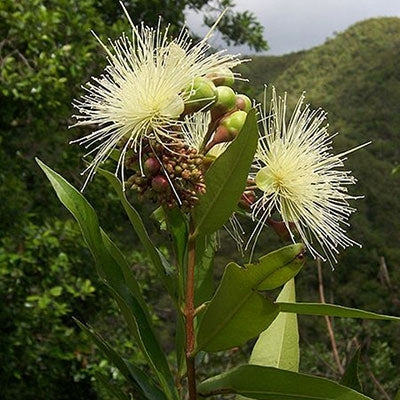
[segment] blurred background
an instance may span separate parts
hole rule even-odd
[[[73,121],[71,101],[82,94],[81,84],[102,71],[106,63],[103,51],[90,33],[91,28],[102,38],[116,38],[124,31],[129,32],[129,26],[117,0],[3,0],[0,4],[0,385],[1,399],[109,399],[92,377],[100,369],[118,382],[121,378],[73,322],[72,315],[91,324],[126,355],[140,362],[141,356],[128,336],[112,302],[96,276],[91,257],[74,222],[60,204],[34,161],[38,156],[77,187],[82,186],[83,148],[67,143],[87,132],[82,129],[67,130]],[[312,107],[323,107],[328,113],[331,132],[342,132],[335,139],[335,153],[372,140],[372,145],[349,156],[347,166],[360,181],[351,193],[366,195],[354,205],[359,211],[352,217],[348,235],[363,245],[363,249],[351,248],[341,254],[335,271],[326,263],[321,268],[326,301],[388,314],[400,315],[400,174],[395,173],[400,156],[400,3],[396,1],[343,0],[339,1],[295,0],[246,1],[216,0],[133,0],[124,2],[134,22],[156,25],[161,14],[163,24],[171,23],[171,33],[177,33],[186,21],[195,38],[201,37],[223,8],[230,7],[211,42],[214,47],[250,55],[253,61],[242,65],[240,72],[250,83],[239,82],[235,88],[261,101],[264,84],[274,84],[279,92],[288,91],[289,103],[294,103],[304,89]],[[395,323],[336,319],[332,322],[341,365],[334,360],[325,320],[317,317],[301,317],[300,321],[301,345],[301,371],[339,379],[341,367],[345,366],[358,346],[362,349],[362,379],[365,393],[375,398],[391,399],[400,387],[400,325]],[[154,320],[166,349],[172,348],[174,329],[172,306],[167,297],[160,296],[160,286],[150,265],[128,224],[117,200],[101,177],[96,177],[84,193],[97,210],[102,226],[124,250],[154,310]],[[319,302],[321,282],[315,262],[311,258],[297,279],[298,300]],[[243,349],[217,354],[203,360],[207,372],[220,371],[236,363],[245,362],[252,347],[251,342]],[[226,233],[220,233],[223,246],[217,255],[216,279],[233,252],[238,261],[244,260]],[[263,254],[282,244],[269,231],[259,242],[257,253]],[[168,238],[158,235],[150,218],[146,222],[156,242],[164,247]],[[244,229],[251,230],[251,223],[243,220]]]

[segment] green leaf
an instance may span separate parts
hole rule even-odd
[[[63,178],[40,161],[36,161],[48,177],[60,200],[74,216],[80,227],[84,238],[95,259],[98,274],[107,284],[118,298],[125,317],[129,317],[127,321],[136,340],[158,380],[168,394],[169,399],[174,399],[178,397],[173,378],[164,354],[154,334],[149,313],[137,283],[123,255],[100,228],[95,211],[79,191],[72,186]],[[131,318],[135,319],[135,323],[132,323]],[[125,307],[129,308],[129,314],[126,310]]]
[[[164,207],[164,213],[166,217],[166,222],[168,230],[172,235],[174,240],[175,250],[178,263],[180,266],[184,266],[186,261],[187,245],[188,230],[187,219],[178,208],[170,209]]]
[[[149,322],[151,322],[151,317],[148,311],[146,303],[143,297],[139,286],[135,278],[125,257],[118,247],[111,240],[105,232],[100,228],[101,237],[103,241],[104,246],[106,250],[111,256],[114,264],[117,263],[120,268],[122,272],[122,276],[119,277],[120,280],[125,279],[125,281],[130,290],[134,293],[135,297],[138,301],[142,307],[147,316]]]
[[[384,315],[357,309],[337,305],[316,303],[297,303],[277,302],[281,312],[295,313],[299,314],[308,315],[328,316],[337,317],[356,318],[365,319],[390,320],[400,322],[400,317]]]
[[[117,302],[126,322],[133,335],[138,336],[139,343],[142,344],[141,349],[151,367],[161,386],[171,399],[177,399],[178,397],[173,377],[169,368],[167,361],[158,341],[155,336],[151,326],[148,322],[138,302],[133,298],[128,299],[120,295],[113,287],[109,286],[108,288]]]
[[[400,391],[398,391],[394,399],[395,400],[400,400]]]
[[[196,238],[196,250],[195,283],[195,307],[196,307],[205,302],[210,300],[214,291],[214,278],[213,274],[214,270],[214,256],[217,245],[216,240],[216,234],[206,235],[206,236],[201,235]]]
[[[241,131],[237,137],[229,146],[222,155],[217,158],[210,167],[205,176],[206,193],[200,197],[199,203],[195,209],[196,234],[206,234],[213,233],[225,224],[237,206],[239,200],[245,188],[250,167],[256,150],[258,138],[258,134],[255,110],[254,109],[249,112],[245,123]]]
[[[283,276],[287,277],[287,270],[293,271],[292,278],[304,264],[303,252],[305,247],[301,244],[296,244],[282,248],[263,257],[263,261],[258,264],[251,264],[241,267],[234,263],[230,263],[226,266],[224,274],[215,294],[208,306],[199,324],[196,350],[218,351],[241,345],[267,328],[279,313],[279,307],[259,293],[260,288],[274,286],[279,280],[284,284],[283,278],[278,280],[279,271],[284,271]]]
[[[353,389],[359,392],[362,392],[362,386],[359,378],[358,369],[359,362],[360,356],[360,348],[358,348],[347,366],[345,372],[340,380],[340,384]]]
[[[119,180],[115,175],[102,169],[98,169],[98,172],[106,178],[113,188],[118,196],[125,211],[138,237],[150,258],[158,274],[164,285],[173,298],[175,292],[173,279],[165,269],[165,265],[160,254],[152,242],[147,232],[143,222],[138,212],[128,201],[122,188],[121,182]]]
[[[144,372],[132,363],[126,360],[126,363],[132,376],[135,378],[146,397],[150,400],[166,400],[167,398],[163,392],[157,387],[147,373]]]
[[[258,263],[248,264],[244,265],[248,269],[261,270],[264,276],[264,280],[260,282],[257,288],[259,290],[273,290],[283,285],[299,273],[304,264],[304,253],[305,249],[303,244],[296,244],[287,246],[263,256],[259,259]],[[290,261],[290,255],[290,254],[296,253],[295,262]]]
[[[145,395],[145,393],[135,374],[131,373],[131,368],[127,362],[121,357],[119,355],[104,339],[89,326],[85,325],[75,318],[74,319],[77,324],[93,341],[101,351],[106,358],[116,367],[132,386],[136,394],[140,394]],[[150,382],[150,377],[148,385],[154,387],[154,391],[159,391],[154,384]],[[152,399],[151,397],[148,399]]]
[[[179,295],[180,299],[183,299],[185,290],[186,274],[187,247],[188,227],[188,223],[187,219],[178,208],[170,210],[170,209],[160,207],[161,211],[158,212],[164,214],[165,223],[168,230],[172,236],[174,247],[174,251],[177,264]]]
[[[52,170],[38,159],[35,159],[51,183],[59,199],[75,218],[80,228],[85,241],[89,248],[95,260],[97,271],[100,277],[107,280],[110,285],[120,286],[126,283],[132,293],[138,300],[144,308],[150,321],[146,306],[139,287],[126,261],[119,250],[115,245],[100,228],[97,216],[94,210],[81,193],[72,186],[61,176]]]
[[[299,366],[299,337],[297,319],[296,314],[284,313],[280,313],[277,317],[267,329],[261,333],[254,347],[248,364],[267,366],[298,372]],[[295,302],[295,284],[293,278],[284,287],[278,296],[277,301],[286,301]]]
[[[95,378],[113,399],[122,400],[130,400],[130,397],[122,392],[122,391],[115,383],[111,383],[107,377],[103,374],[99,372],[95,372]]]
[[[185,324],[184,317],[181,312],[177,314],[176,323],[175,345],[176,351],[177,369],[178,375],[181,379],[185,375],[186,371],[186,362],[185,345],[186,347],[185,340]]]
[[[217,394],[236,393],[252,399],[267,400],[371,400],[370,398],[353,390],[328,379],[269,367],[250,365],[244,365],[222,374],[208,379],[198,386],[198,393],[203,396],[209,396]]]
[[[59,286],[56,286],[50,289],[50,294],[55,297],[57,297],[61,295],[63,290],[63,288]]]

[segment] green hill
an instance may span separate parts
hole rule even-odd
[[[365,194],[365,199],[357,201],[356,206],[360,211],[352,220],[352,236],[367,248],[363,251],[350,251],[353,257],[355,253],[368,254],[368,258],[361,260],[363,256],[353,268],[375,267],[379,265],[379,256],[385,256],[389,265],[397,266],[400,261],[400,252],[397,248],[400,238],[400,191],[399,178],[390,174],[393,166],[400,158],[400,115],[399,111],[400,97],[400,18],[377,18],[358,23],[324,44],[308,51],[277,57],[255,57],[254,62],[243,67],[243,73],[248,76],[254,87],[261,88],[262,77],[267,79],[263,82],[269,85],[274,84],[279,92],[287,91],[291,102],[295,102],[302,91],[306,91],[307,101],[314,107],[322,107],[327,111],[331,132],[342,132],[335,141],[336,152],[369,141],[373,142],[370,146],[349,156],[348,166],[360,180],[355,191]],[[347,264],[347,258],[344,254],[341,264]],[[257,98],[262,98],[259,90]]]
[[[399,304],[396,291],[400,284],[400,177],[391,175],[392,168],[400,158],[400,18],[375,18],[358,23],[319,46],[304,52],[275,57],[255,57],[254,62],[243,67],[243,72],[258,89],[257,97],[261,98],[261,84],[275,85],[279,92],[287,91],[292,105],[302,91],[306,90],[306,99],[314,107],[322,107],[327,111],[331,132],[342,132],[335,140],[335,148],[337,152],[372,140],[371,145],[349,156],[347,166],[360,181],[352,192],[365,194],[365,198],[354,203],[359,211],[351,220],[350,236],[364,245],[363,249],[353,248],[343,252],[335,272],[331,274],[328,267],[324,270],[328,288],[337,302],[379,311],[386,310],[399,315]],[[310,287],[316,287],[315,272],[311,262],[308,269],[299,279],[302,301],[306,297],[317,297],[317,290],[310,291]],[[381,256],[385,259],[391,281],[390,285],[382,284],[380,268]],[[393,327],[386,338],[399,354],[400,347],[398,339],[391,341],[388,337],[394,338],[399,332],[398,327]]]

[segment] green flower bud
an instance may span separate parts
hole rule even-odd
[[[235,107],[236,103],[236,96],[234,92],[230,87],[226,86],[219,86],[216,88],[217,94],[217,100],[213,107],[212,111],[213,117],[218,116],[224,114],[229,111],[230,111]]]
[[[249,112],[252,107],[251,101],[249,97],[243,94],[237,94],[236,97],[236,106],[238,110],[241,110],[246,112],[247,113]]]
[[[169,183],[167,179],[163,176],[159,175],[155,177],[154,177],[151,182],[151,185],[154,191],[160,193],[167,192],[165,191],[169,190]]]
[[[225,127],[227,130],[230,137],[234,138],[238,135],[244,124],[247,117],[247,113],[241,110],[234,112],[221,120],[220,126]]]
[[[228,68],[220,68],[220,69],[213,72],[207,75],[208,78],[211,79],[216,86],[220,86],[224,85],[227,86],[231,86],[233,85],[235,80],[233,72]]]
[[[186,114],[191,113],[207,108],[215,103],[217,97],[216,88],[213,82],[209,79],[205,77],[196,77],[193,82],[193,84],[186,88],[185,93],[190,96],[185,100],[185,110]]]

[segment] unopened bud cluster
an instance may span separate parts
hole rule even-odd
[[[198,201],[198,196],[205,192],[205,188],[202,169],[203,159],[203,155],[199,154],[195,149],[190,148],[181,142],[172,142],[165,144],[161,144],[155,141],[151,141],[144,145],[142,152],[141,166],[138,159],[132,157],[126,161],[126,168],[133,172],[126,182],[126,187],[131,189],[137,192],[140,199],[145,200],[150,200],[158,204],[172,208],[179,205],[183,211],[188,211],[195,206]]]
[[[183,135],[179,128],[172,133],[170,139],[163,137],[162,141],[155,139],[143,139],[140,153],[125,157],[125,167],[130,176],[125,183],[125,187],[134,190],[141,200],[149,200],[157,204],[172,208],[178,206],[184,211],[190,211],[197,203],[201,194],[206,190],[203,176],[214,157],[206,154],[215,144],[232,141],[236,137],[244,125],[248,112],[251,107],[251,101],[247,96],[235,93],[230,86],[234,83],[234,75],[230,69],[222,69],[205,76],[195,78],[190,86],[184,90],[185,106],[181,118],[187,115],[200,112],[210,112],[212,130],[201,149],[191,148],[185,141]],[[242,202],[244,207],[248,207],[251,197],[248,193],[243,195]],[[118,147],[122,148],[126,143],[120,142]]]
[[[198,111],[210,111],[212,120],[216,127],[214,134],[211,140],[207,145],[206,150],[208,150],[218,143],[228,142],[233,140],[237,136],[244,124],[248,113],[252,106],[251,101],[245,94],[236,94],[230,86],[234,83],[234,75],[228,68],[223,70],[211,73],[206,77],[196,78],[188,90],[190,96],[186,102],[185,109],[186,115]]]

